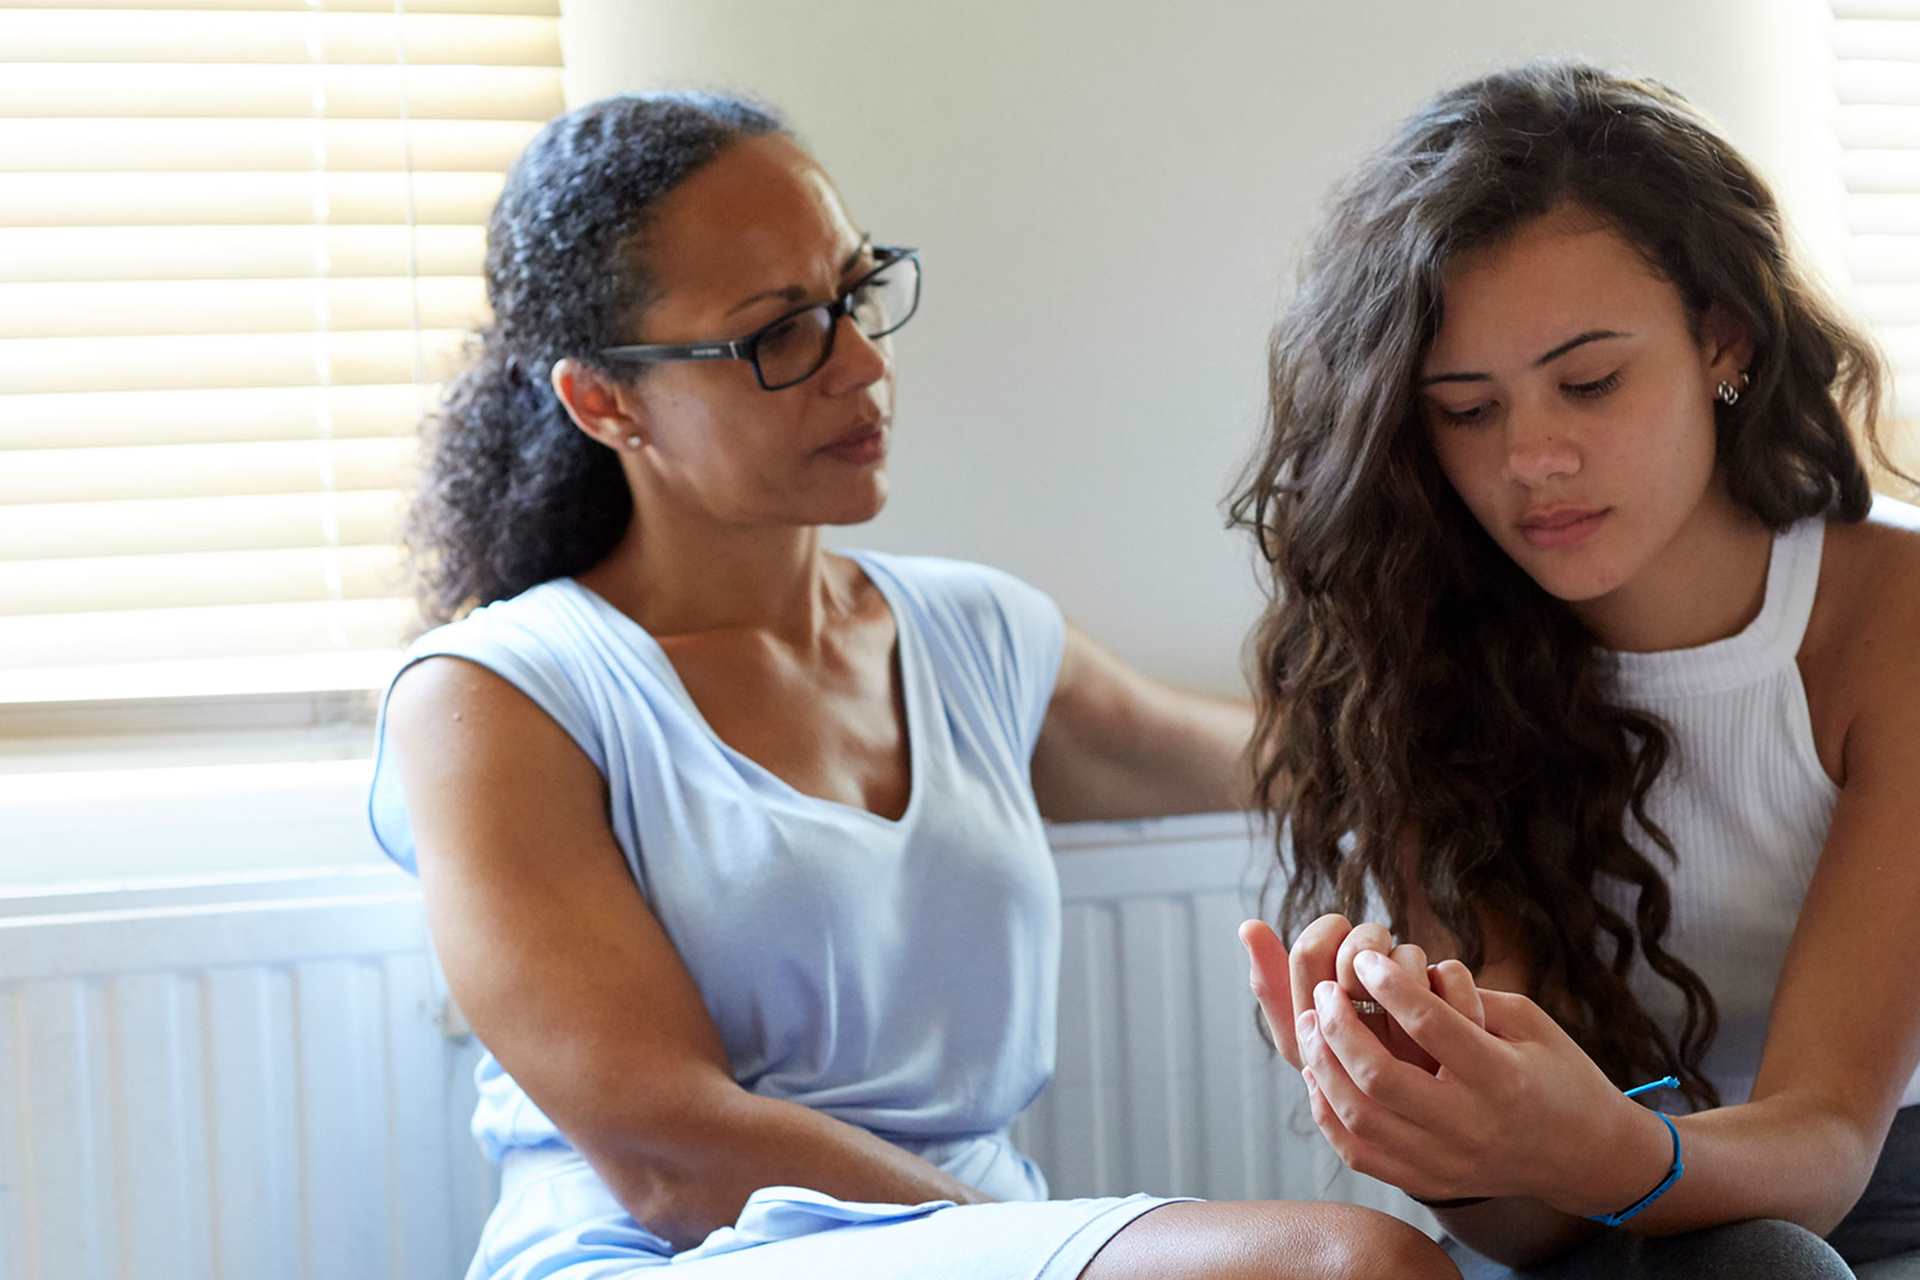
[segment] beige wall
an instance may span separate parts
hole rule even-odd
[[[1434,89],[1497,64],[1537,54],[1580,55],[1666,79],[1705,107],[1775,179],[1818,263],[1839,266],[1840,195],[1827,134],[1824,11],[1820,0],[1616,0],[1603,4],[1344,0],[1336,4],[1231,3],[1226,0],[1042,0],[996,4],[902,0],[566,0],[563,30],[571,101],[649,87],[748,89],[780,105],[836,178],[855,215],[878,235],[925,249],[927,303],[897,343],[900,383],[893,503],[875,524],[838,534],[839,543],[976,558],[1013,570],[1053,594],[1070,616],[1137,664],[1167,679],[1218,692],[1240,687],[1240,642],[1260,605],[1243,537],[1223,532],[1219,502],[1253,441],[1263,400],[1263,343],[1317,200],[1356,155]]]

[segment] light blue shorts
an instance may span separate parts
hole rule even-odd
[[[945,1200],[913,1205],[854,1203],[796,1187],[768,1187],[752,1194],[734,1225],[717,1230],[697,1247],[678,1253],[627,1214],[582,1156],[569,1149],[516,1152],[503,1164],[502,1198],[487,1223],[467,1280],[613,1280],[668,1266],[703,1280],[749,1280],[818,1276],[854,1280],[1073,1280],[1110,1238],[1135,1218],[1175,1199],[1140,1194],[1121,1198],[1003,1202],[959,1207]]]

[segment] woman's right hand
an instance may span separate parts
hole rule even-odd
[[[1386,926],[1368,921],[1356,926],[1339,914],[1326,914],[1313,921],[1301,932],[1290,951],[1266,922],[1250,919],[1240,926],[1239,937],[1250,958],[1250,982],[1276,1047],[1297,1071],[1302,1064],[1295,1028],[1296,1012],[1313,1009],[1314,990],[1321,981],[1336,981],[1350,999],[1370,999],[1354,970],[1354,957],[1363,951],[1376,951],[1412,974],[1424,974],[1431,989],[1478,1026],[1485,1027],[1485,1011],[1472,974],[1461,961],[1449,959],[1429,965],[1425,952],[1413,943],[1396,944]],[[1436,1063],[1385,1013],[1362,1014],[1362,1020],[1398,1058],[1433,1072]]]

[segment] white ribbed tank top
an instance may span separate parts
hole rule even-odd
[[[1720,1030],[1702,1065],[1728,1106],[1748,1099],[1759,1064],[1772,998],[1803,900],[1822,851],[1839,791],[1817,756],[1807,698],[1796,659],[1809,623],[1820,573],[1826,521],[1811,518],[1775,536],[1763,606],[1751,625],[1732,637],[1695,648],[1649,653],[1615,652],[1620,700],[1660,716],[1669,727],[1673,752],[1649,796],[1649,813],[1667,833],[1679,854],[1677,867],[1629,820],[1627,837],[1661,868],[1672,888],[1673,916],[1663,944],[1704,979],[1720,1010]],[[1640,960],[1629,982],[1650,1013],[1677,1035],[1684,1006],[1675,987],[1655,977]],[[1881,500],[1874,513],[1902,524],[1914,523],[1915,509]],[[1605,896],[1631,920],[1631,892],[1619,889]],[[1919,1073],[1903,1093],[1902,1106],[1920,1101]]]

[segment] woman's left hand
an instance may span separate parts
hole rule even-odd
[[[1306,925],[1289,949],[1263,920],[1248,920],[1240,926],[1239,937],[1250,961],[1249,981],[1276,1048],[1296,1070],[1302,1066],[1295,1034],[1294,1010],[1310,1008],[1317,983],[1331,978],[1352,998],[1367,994],[1354,972],[1354,960],[1361,951],[1376,951],[1428,983],[1432,989],[1479,1026],[1484,1018],[1473,976],[1463,963],[1451,959],[1429,966],[1424,949],[1412,944],[1397,944],[1385,925],[1367,921],[1356,926],[1339,914],[1329,912]],[[1382,1036],[1395,1055],[1431,1071],[1437,1065],[1382,1011],[1363,1015],[1363,1024]]]
[[[1521,1195],[1543,1200],[1568,1213],[1598,1214],[1622,1207],[1613,1177],[1595,1179],[1597,1156],[1628,1164],[1621,1185],[1638,1185],[1642,1171],[1650,1187],[1667,1159],[1667,1132],[1652,1114],[1628,1100],[1544,1010],[1522,995],[1482,989],[1486,1026],[1482,1029],[1408,972],[1372,951],[1356,956],[1355,971],[1360,982],[1439,1067],[1432,1074],[1395,1056],[1364,1023],[1336,982],[1320,982],[1313,992],[1313,1009],[1298,1012],[1295,1028],[1314,1121],[1348,1166],[1425,1199]]]

